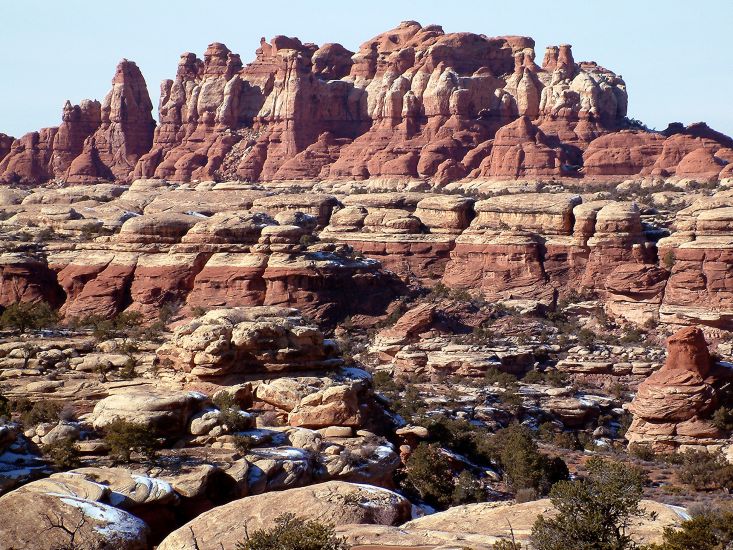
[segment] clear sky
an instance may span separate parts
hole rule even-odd
[[[733,0],[443,0],[281,1],[255,0],[0,0],[0,131],[16,136],[41,127],[58,125],[64,100],[76,103],[85,98],[103,99],[119,59],[126,58],[136,61],[145,76],[156,110],[161,79],[174,77],[180,53],[193,50],[201,57],[208,43],[222,41],[246,63],[253,58],[261,36],[268,38],[278,34],[298,37],[305,42],[339,42],[353,51],[364,41],[407,20],[442,25],[446,32],[469,31],[493,36],[516,34],[534,37],[539,62],[547,44],[571,43],[576,61],[592,59],[624,76],[630,94],[629,115],[661,130],[672,120],[687,123],[703,120],[719,130],[733,136]]]

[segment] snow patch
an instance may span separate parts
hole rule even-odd
[[[147,532],[147,526],[143,521],[128,513],[108,505],[84,499],[69,497],[59,499],[64,503],[78,509],[87,517],[100,523],[102,525],[94,525],[94,530],[106,537],[117,539],[121,538],[131,540],[139,538],[141,534]]]

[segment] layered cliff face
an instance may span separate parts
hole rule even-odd
[[[152,106],[143,76],[136,64],[125,59],[119,63],[112,83],[112,88],[102,103],[86,99],[76,106],[67,101],[62,111],[62,122],[59,127],[47,128],[26,135],[7,146],[8,136],[0,135],[0,182],[9,183],[32,184],[54,179],[59,179],[71,183],[90,183],[100,181],[129,181],[130,174],[140,156],[150,149],[155,122],[152,117]]]
[[[709,181],[729,175],[733,152],[733,140],[699,123],[686,128],[676,122],[661,133],[637,128],[626,119],[628,101],[624,79],[593,62],[575,62],[570,45],[548,46],[540,66],[535,60],[534,40],[519,36],[490,37],[469,33],[446,33],[438,26],[408,21],[364,43],[355,54],[337,43],[320,46],[280,35],[262,42],[248,65],[221,43],[210,44],[201,60],[193,53],[182,54],[175,78],[161,83],[158,126],[152,138],[151,106],[143,78],[135,64],[124,60],[118,67],[111,91],[101,104],[84,102],[78,107],[65,106],[62,126],[30,134],[13,142],[11,154],[4,155],[7,139],[0,142],[0,180],[33,183],[59,178],[78,184],[108,179],[127,182],[134,167],[134,176],[168,178],[176,181],[241,179],[250,181],[375,179],[425,180],[436,186],[463,179],[568,178],[600,179],[621,176],[695,178]]]
[[[570,192],[518,193],[478,200],[458,195],[418,192],[401,192],[336,195],[313,193],[276,193],[258,186],[205,183],[195,186],[170,184],[160,180],[138,180],[129,187],[97,184],[0,196],[4,220],[0,224],[4,240],[0,255],[0,305],[43,299],[59,307],[67,319],[96,314],[107,316],[129,309],[153,320],[167,303],[187,314],[198,308],[274,305],[293,306],[320,320],[337,320],[347,315],[383,313],[388,303],[406,290],[404,285],[430,287],[440,284],[524,309],[551,309],[560,301],[581,294],[596,294],[612,317],[641,326],[660,322],[671,326],[705,325],[714,331],[733,329],[733,287],[730,283],[732,192],[702,193],[690,206],[669,217],[671,233],[649,224],[660,214],[634,201],[594,200]],[[31,244],[34,234],[48,242]]]

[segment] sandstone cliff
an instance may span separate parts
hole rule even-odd
[[[356,53],[332,42],[321,46],[282,36],[262,40],[250,64],[220,42],[208,45],[202,60],[189,51],[181,56],[175,78],[161,83],[158,126],[153,137],[152,109],[143,77],[134,63],[124,60],[118,67],[111,91],[102,103],[84,101],[78,106],[66,105],[61,127],[43,129],[11,142],[5,135],[0,141],[0,182],[35,183],[57,178],[76,183],[104,180],[127,181],[133,176],[167,178],[178,181],[235,179],[257,181],[380,179],[427,181],[436,186],[463,179],[563,178],[597,180],[621,176],[695,178],[706,181],[729,176],[733,152],[733,140],[699,123],[686,128],[676,122],[662,132],[650,131],[626,119],[628,98],[623,78],[593,62],[576,62],[570,45],[549,46],[538,64],[532,38],[519,36],[490,37],[471,33],[445,33],[440,26],[408,21],[363,43]]]

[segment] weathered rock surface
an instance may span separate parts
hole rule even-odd
[[[323,334],[317,327],[306,322],[296,309],[264,306],[258,307],[214,310],[177,328],[171,341],[158,350],[158,356],[163,360],[168,359],[174,368],[201,378],[221,377],[232,374],[263,373],[278,373],[286,371],[325,370],[335,369],[343,364],[333,343],[325,340]]]
[[[78,545],[125,550],[146,550],[149,546],[148,538],[149,532],[148,526],[141,520],[128,512],[88,497],[99,496],[92,487],[83,488],[46,484],[45,488],[17,490],[0,497],[0,505],[3,512],[3,522],[0,528],[0,545],[4,548],[50,550],[62,547],[71,543],[70,535],[61,527],[52,527],[61,524],[72,532],[76,531],[73,542]]]
[[[538,515],[551,516],[555,512],[548,498],[520,504],[503,502],[484,503],[452,507],[448,510],[418,518],[398,527],[358,525],[346,525],[337,527],[337,532],[346,538],[349,543],[356,546],[397,547],[415,547],[456,548],[455,543],[459,542],[459,547],[474,550],[489,549],[495,542],[511,540],[510,524],[516,541],[524,546],[528,542],[532,526]],[[645,544],[661,541],[663,527],[678,527],[683,519],[673,508],[650,500],[642,500],[641,507],[656,514],[655,520],[645,519],[633,521],[629,527],[629,534],[636,543]]]
[[[410,517],[410,503],[398,494],[378,487],[337,482],[328,482],[307,487],[243,498],[203,514],[169,535],[159,546],[160,550],[179,550],[194,549],[205,550],[233,546],[244,538],[244,524],[251,531],[272,526],[276,517],[283,512],[282,502],[287,502],[287,509],[297,510],[299,515],[338,525],[351,524],[365,524],[398,525]]]
[[[178,394],[126,391],[104,398],[96,404],[93,412],[92,423],[95,428],[102,429],[116,419],[120,419],[143,425],[157,435],[178,435],[184,432],[188,420],[201,406],[206,399],[204,395],[193,392],[177,393]]]
[[[0,182],[11,183],[36,183],[57,178],[73,183],[85,183],[110,180],[129,181],[130,172],[141,155],[150,150],[155,122],[152,117],[152,106],[143,75],[133,61],[122,60],[117,67],[110,91],[102,102],[86,100],[73,106],[67,101],[63,109],[62,124],[57,128],[45,128],[37,132],[32,132],[13,142],[8,153],[2,155],[4,147],[0,146]]]
[[[640,443],[649,444],[657,450],[672,451],[694,447],[720,448],[726,436],[711,423],[710,417],[717,403],[716,385],[726,374],[730,376],[726,369],[717,369],[709,353],[702,331],[696,327],[688,327],[679,331],[668,339],[668,355],[664,366],[642,382],[634,399],[629,408],[634,417],[626,436],[630,443]]]

